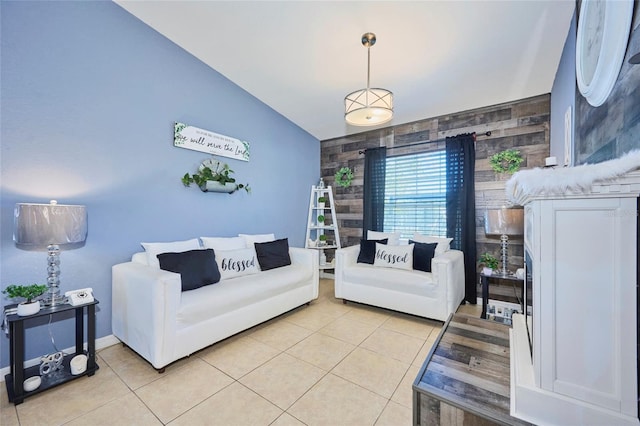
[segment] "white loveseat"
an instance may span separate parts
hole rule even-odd
[[[158,266],[149,264],[147,253],[135,253],[130,261],[112,266],[112,331],[115,336],[161,371],[167,365],[210,345],[311,301],[317,298],[319,281],[318,254],[317,250],[289,247],[291,265],[227,279],[189,291],[182,291],[180,274],[163,270]]]
[[[456,250],[449,250],[434,257],[431,262],[431,272],[424,272],[416,270],[404,270],[381,267],[357,262],[360,249],[359,245],[336,250],[335,261],[335,294],[336,298],[372,305],[441,321],[445,321],[451,313],[455,312],[464,298],[465,285],[463,252]]]

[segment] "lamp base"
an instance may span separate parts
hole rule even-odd
[[[48,255],[47,259],[48,265],[47,269],[48,273],[47,281],[48,289],[42,300],[45,307],[46,306],[54,306],[62,304],[65,302],[65,297],[61,296],[59,287],[60,283],[59,277],[60,273],[60,251],[59,246],[55,244],[48,245]]]
[[[53,295],[47,294],[47,298],[41,299],[41,302],[43,306],[53,306],[60,305],[66,303],[66,299],[68,299],[64,296],[59,295]]]
[[[508,270],[504,269],[495,271],[494,272],[493,276],[500,277],[507,277],[514,276],[514,274]]]

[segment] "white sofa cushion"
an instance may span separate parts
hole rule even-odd
[[[306,280],[311,279],[313,273],[310,269],[300,265],[292,265],[271,270],[260,272],[259,277],[253,276],[243,276],[221,281],[215,285],[202,287],[194,291],[182,293],[177,315],[178,325],[186,326],[199,323],[207,320],[214,316],[218,316],[286,292],[296,287]]]
[[[415,232],[412,239],[417,242],[424,243],[437,243],[435,252],[435,256],[438,256],[444,253],[450,249],[450,244],[453,238],[445,238],[441,237],[425,236]]]
[[[394,291],[428,297],[438,297],[438,289],[434,282],[433,274],[419,271],[410,271],[395,269],[374,267],[376,266],[360,263],[346,267],[343,271],[345,281],[355,283],[366,283],[366,285]]]
[[[257,256],[254,248],[243,248],[245,249],[231,250],[214,250],[215,254],[215,260],[221,275],[221,280],[225,280],[236,277],[253,274],[260,272]]]
[[[192,239],[188,240],[170,242],[148,243],[142,242],[141,245],[145,250],[147,257],[147,263],[149,266],[153,266],[159,269],[160,267],[157,257],[158,254],[172,252],[183,252],[191,250],[200,249],[200,243],[198,239]]]
[[[374,259],[374,266],[408,270],[413,270],[413,254],[414,244],[399,246],[395,246],[377,243],[376,244],[376,251]]]
[[[233,250],[246,248],[246,240],[242,237],[200,237],[204,248],[210,248],[216,250]]]
[[[399,245],[400,239],[400,232],[383,232],[367,230],[367,240],[377,240],[388,239],[387,245]]]

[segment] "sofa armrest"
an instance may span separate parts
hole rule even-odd
[[[334,285],[336,298],[343,298],[344,269],[356,265],[358,256],[360,251],[360,246],[356,245],[339,249],[335,253],[335,269],[334,271],[335,275]]]
[[[313,292],[313,299],[317,298],[319,294],[319,281],[320,277],[319,272],[319,254],[318,250],[294,247],[289,247],[289,254],[291,259],[292,265],[299,265],[311,269],[312,275],[311,281],[314,287]]]
[[[455,303],[457,309],[457,304],[464,298],[465,284],[464,259],[464,255],[462,251],[452,249],[447,251],[441,255],[437,256],[432,259],[432,270],[434,281],[445,288],[447,292],[447,303]]]
[[[181,299],[181,278],[179,274],[132,262],[127,262],[112,266],[112,330],[115,336],[152,363],[155,368],[161,368],[165,366],[166,354],[173,353],[173,337],[176,331],[176,322],[178,309]]]
[[[289,247],[289,253],[291,260],[292,264],[301,265],[317,270],[319,265],[319,255],[317,250],[295,247]]]

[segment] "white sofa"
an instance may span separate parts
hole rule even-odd
[[[335,251],[335,297],[343,299],[385,308],[441,321],[445,321],[451,313],[455,312],[464,298],[465,285],[463,252],[456,250],[449,250],[433,258],[431,266],[432,272],[425,272],[414,270],[404,270],[380,267],[364,263],[357,263],[360,246],[352,246]]]
[[[210,345],[318,298],[319,272],[319,259],[317,250],[289,247],[291,265],[247,275],[222,280],[218,283],[182,292],[180,274],[163,270],[156,266],[150,266],[146,253],[135,253],[130,261],[112,266],[112,331],[115,336],[161,371],[169,364]]]

